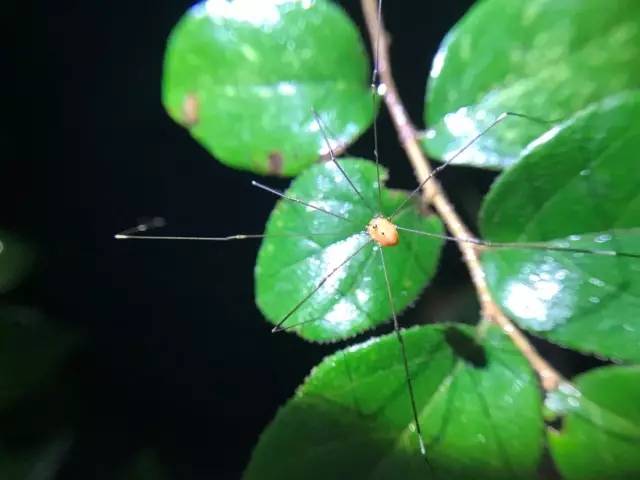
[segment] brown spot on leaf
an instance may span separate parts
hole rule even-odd
[[[271,152],[268,157],[268,173],[275,175],[282,175],[283,164],[284,160],[280,152]]]
[[[198,99],[195,93],[190,93],[186,95],[182,105],[182,117],[184,125],[189,128],[195,126],[199,119],[199,104]]]

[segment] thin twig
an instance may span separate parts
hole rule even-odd
[[[381,17],[378,24],[377,0],[360,0],[371,41],[377,42],[378,68],[381,80],[386,85],[385,103],[388,109],[401,143],[413,168],[417,180],[421,184],[431,175],[432,169],[418,142],[418,133],[412,123],[400,98],[392,73],[389,55],[389,40]],[[526,337],[501,310],[491,296],[480,261],[477,247],[471,243],[458,241],[458,246],[461,251],[480,301],[483,319],[496,324],[509,336],[515,345],[528,360],[539,376],[543,387],[547,391],[555,389],[563,380],[562,376],[540,355]],[[432,204],[446,224],[452,235],[458,238],[475,238],[460,218],[436,178],[432,178],[424,185],[422,196],[425,201]]]

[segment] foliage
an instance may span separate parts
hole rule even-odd
[[[77,329],[53,321],[37,308],[19,304],[8,294],[10,290],[19,290],[27,279],[34,258],[32,245],[14,234],[0,232],[0,244],[6,248],[0,251],[9,259],[0,263],[0,283],[5,289],[0,300],[0,426],[0,478],[8,480],[53,480],[60,477],[66,463],[75,460],[78,452],[85,448],[77,419],[94,393],[86,388],[86,378],[79,381],[70,373],[74,368],[69,366],[74,358],[86,347],[87,337]],[[152,451],[143,451],[131,465],[124,465],[121,474],[123,479],[157,479],[168,478],[165,468]],[[104,412],[91,411],[90,416],[101,416]]]
[[[640,171],[635,166],[635,153],[640,135],[640,94],[635,92],[616,96],[592,107],[555,128],[538,142],[530,146],[516,165],[501,176],[487,196],[480,218],[481,229],[485,237],[492,240],[526,242],[539,241],[579,248],[640,254]],[[623,257],[514,248],[486,251],[482,258],[489,283],[498,302],[524,328],[564,346],[618,360],[640,361],[640,262]]]
[[[220,161],[232,167],[270,174],[295,175],[316,160],[325,144],[313,115],[315,109],[335,139],[334,147],[349,143],[371,124],[373,108],[367,82],[367,64],[363,44],[356,28],[339,8],[328,2],[271,1],[261,2],[214,0],[197,4],[188,11],[173,30],[167,46],[163,84],[163,102],[170,115],[189,130],[192,135]]]
[[[295,395],[279,412],[258,443],[245,479],[342,478],[394,479],[399,478],[427,478],[431,470],[417,452],[418,446],[411,428],[412,418],[407,407],[409,401],[398,343],[395,335],[387,335],[341,351],[327,358],[316,367]],[[409,363],[411,367],[416,399],[433,469],[445,478],[467,479],[484,478],[533,478],[542,449],[543,436],[540,395],[536,387],[534,374],[525,360],[500,330],[493,328],[479,340],[474,337],[473,328],[448,325],[416,327],[405,331]]]
[[[425,122],[431,127],[424,139],[425,148],[434,157],[446,160],[503,112],[514,111],[549,120],[568,120],[579,111],[620,92],[640,88],[640,30],[638,26],[640,4],[634,0],[615,0],[604,2],[597,0],[540,0],[516,2],[509,0],[479,1],[447,35],[433,61],[425,98]],[[523,119],[514,119],[485,135],[457,159],[457,163],[501,170],[518,161],[522,149],[545,131],[545,125]]]
[[[448,34],[434,60],[425,97],[425,120],[430,128],[422,139],[426,151],[445,161],[504,112],[519,112],[545,121],[509,117],[466,150],[455,163],[505,170],[486,197],[480,218],[482,234],[487,241],[520,243],[507,248],[485,247],[481,261],[494,299],[519,326],[553,343],[606,358],[632,362],[640,361],[640,260],[623,254],[640,254],[640,203],[636,148],[640,137],[640,4],[634,0],[480,1]],[[374,214],[391,215],[407,198],[407,193],[383,188],[373,163],[351,157],[305,167],[328,154],[323,132],[332,146],[345,146],[370,125],[377,100],[371,101],[366,68],[368,61],[355,25],[331,2],[286,0],[261,2],[209,0],[190,9],[172,32],[167,48],[164,76],[164,103],[169,113],[224,164],[257,173],[300,174],[285,193],[299,203],[279,199],[268,221],[255,269],[257,302],[268,321],[312,341],[335,341],[372,328],[383,322],[415,301],[434,274],[442,241],[401,231],[400,246],[382,250],[388,271],[391,301],[387,295],[384,266],[364,230]],[[541,393],[531,367],[501,331],[481,324],[475,328],[458,325],[421,326],[404,331],[408,364],[431,467],[418,454],[398,337],[388,334],[339,351],[319,364],[263,433],[244,476],[249,478],[534,478],[543,453],[544,436]],[[633,451],[640,449],[637,366],[623,366],[590,371],[548,395],[546,408],[565,422],[559,431],[548,428],[548,442],[556,466],[566,479],[631,477],[640,473]],[[441,235],[442,223],[413,200],[393,220],[397,225]],[[585,452],[597,439],[601,442],[595,455]],[[312,115],[316,109],[325,128]]]
[[[568,479],[626,479],[635,477],[640,468],[640,460],[636,454],[640,435],[640,368],[636,366],[613,366],[596,369],[581,375],[574,379],[574,386],[564,385],[550,395],[546,403],[551,412],[566,416],[563,428],[559,431],[548,428],[548,439],[551,452],[561,473]]]
[[[640,139],[640,3],[636,0],[480,0],[444,38],[426,81],[421,147],[437,161],[494,170],[497,179],[484,199],[479,218],[481,267],[494,303],[520,328],[546,342],[597,358],[603,365],[543,389],[525,355],[502,330],[480,318],[476,325],[441,323],[397,330],[397,316],[417,302],[437,271],[446,234],[442,220],[412,193],[386,187],[388,170],[369,160],[339,155],[373,124],[384,89],[370,86],[369,58],[357,25],[331,0],[208,0],[197,3],[177,22],[168,39],[163,71],[162,102],[168,114],[217,160],[230,167],[255,174],[294,177],[269,216],[255,266],[255,302],[269,324],[312,342],[338,342],[393,322],[394,330],[339,349],[320,362],[265,429],[249,459],[244,479],[404,478],[534,479],[548,460],[561,478],[572,480],[631,479],[640,477],[640,175],[637,158]],[[34,267],[37,249],[20,235],[0,229],[0,478],[55,479],[83,444],[76,417],[84,400],[67,366],[92,350],[81,333],[54,323],[41,312],[12,298]],[[115,478],[170,478],[157,452],[143,449],[108,471]],[[400,243],[392,248],[378,246],[368,234],[371,220],[386,217],[399,227]],[[423,432],[417,437],[413,406]],[[426,456],[421,455],[420,437],[426,443]]]
[[[377,205],[376,168],[370,161],[346,158],[340,162],[349,178],[364,196],[364,201],[359,199],[336,166],[330,163],[315,165],[296,178],[287,194],[303,199],[313,200],[314,204],[348,217],[350,222],[310,209],[301,213],[301,207],[286,200],[279,200],[267,223],[266,232],[267,236],[260,249],[256,265],[256,297],[258,305],[269,321],[277,324],[293,306],[291,300],[301,296],[301,284],[310,291],[329,273],[351,255],[355,257],[335,273],[325,285],[288,320],[286,325],[301,325],[294,330],[303,338],[316,341],[328,341],[340,339],[373,327],[391,318],[389,302],[379,302],[379,292],[385,292],[386,286],[378,249],[362,230],[372,217],[371,205]],[[442,240],[413,235],[386,253],[387,268],[396,310],[400,311],[414,302],[435,272]],[[434,233],[443,233],[442,222],[434,215],[422,216],[417,202],[412,202],[394,218],[398,225]],[[382,194],[382,211],[390,214],[408,198],[406,192],[383,189]],[[298,233],[305,237],[286,237]]]

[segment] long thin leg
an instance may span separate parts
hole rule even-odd
[[[134,239],[139,240],[180,240],[203,241],[224,241],[269,238],[275,237],[282,238],[312,238],[318,236],[329,235],[335,235],[335,233],[299,233],[267,234],[241,234],[219,237],[187,236],[138,235],[139,232],[147,232],[153,229],[162,227],[166,225],[165,220],[159,216],[150,221],[139,224],[114,235],[115,239],[121,240],[125,239],[130,240]]]
[[[355,223],[353,221],[343,216],[317,206],[302,200],[298,199],[294,197],[288,196],[281,192],[277,190],[267,186],[255,181],[251,181],[252,185],[276,195],[282,198],[305,206],[346,221],[351,223]]]
[[[431,171],[431,173],[418,185],[398,208],[393,213],[389,218],[391,219],[395,217],[401,208],[425,186],[428,181],[453,162],[458,157],[474,144],[478,140],[489,131],[507,118],[510,117],[518,117],[523,118],[537,122],[546,124],[553,123],[550,121],[544,120],[518,113],[512,112],[504,112],[497,117],[491,124],[479,133],[460,149],[453,156]]]
[[[404,340],[400,330],[395,308],[385,260],[383,252],[383,247],[379,247],[380,256],[384,274],[390,308],[392,312],[394,328],[400,346],[404,368],[406,381],[409,394],[412,412],[421,453],[425,459],[429,468],[431,468],[426,453],[426,449],[423,438],[415,401],[415,397],[409,369]],[[378,92],[378,80],[379,72],[378,67],[379,57],[381,21],[382,0],[379,0],[377,7],[377,26],[375,38],[373,68],[371,82],[371,96],[374,110],[376,107],[376,96]],[[374,155],[376,167],[379,209],[382,214],[382,201],[379,152],[377,125],[377,118],[374,118],[373,130],[374,140]]]
[[[400,346],[404,368],[406,381],[409,394],[414,421],[419,444],[420,450],[430,467],[426,453],[426,449],[423,438],[416,405],[414,392],[410,374],[404,339],[402,335],[396,313],[390,284],[382,246],[379,249],[384,275],[388,297],[393,319],[394,331],[398,339]]]
[[[606,256],[617,256],[629,258],[640,258],[640,254],[624,252],[620,252],[613,250],[603,250],[579,248],[555,246],[542,242],[494,242],[482,240],[474,238],[460,238],[447,235],[421,231],[396,225],[397,230],[405,231],[429,237],[447,240],[457,242],[464,242],[486,247],[491,248],[511,248],[536,249],[550,251],[555,251],[573,253],[582,253]]]
[[[371,83],[371,91],[372,107],[375,113],[376,105],[376,97],[378,90],[378,85],[379,69],[378,67],[380,36],[381,14],[382,0],[378,0],[377,19],[377,25],[372,74]],[[374,148],[374,157],[376,165],[379,210],[382,214],[382,199],[381,188],[380,169],[377,122],[377,116],[375,116],[373,124]]]
[[[310,323],[319,319],[308,320],[284,327],[283,328],[284,323],[308,300],[328,281],[328,279],[338,271],[359,253],[368,245],[373,241],[369,240],[365,243],[333,269],[318,283],[314,289],[310,292],[291,309],[272,329],[272,333],[288,330],[303,324]]]
[[[326,233],[310,234],[240,234],[221,237],[178,236],[141,235],[131,234],[124,234],[121,233],[114,235],[114,239],[123,240],[179,240],[204,241],[226,241],[252,239],[273,238],[311,238],[315,236],[326,235],[337,235],[334,233],[330,234]]]
[[[357,195],[366,207],[373,213],[375,213],[371,206],[370,206],[361,193],[357,188],[339,163],[335,155],[335,153],[327,135],[326,130],[318,113],[314,109],[313,113],[316,123],[317,123],[324,140],[329,151],[330,159],[336,166],[342,174],[349,184],[353,190]]]

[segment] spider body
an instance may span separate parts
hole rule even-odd
[[[371,220],[367,226],[367,232],[372,239],[379,245],[383,247],[388,247],[397,245],[399,242],[399,235],[396,226],[388,219],[381,216],[376,216]]]

